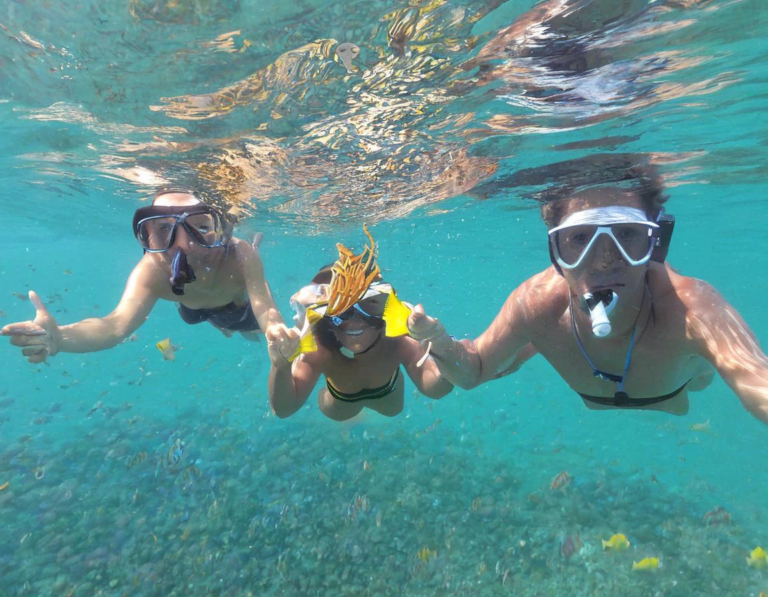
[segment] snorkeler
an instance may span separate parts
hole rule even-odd
[[[658,410],[681,415],[689,410],[688,392],[706,389],[717,371],[750,413],[768,423],[768,359],[738,312],[708,283],[678,274],[665,260],[674,219],[664,214],[661,182],[647,164],[622,166],[607,180],[574,180],[578,161],[574,160],[552,166],[571,179],[572,185],[552,191],[540,210],[549,230],[549,248],[552,266],[524,282],[512,293],[489,328],[478,339],[458,341],[447,334],[440,322],[426,315],[418,306],[408,321],[411,337],[432,343],[431,354],[444,377],[459,387],[469,388],[513,372],[534,354],[540,353],[591,409],[638,408]],[[616,165],[616,155],[605,158]]]
[[[186,323],[195,324],[207,321],[229,336],[237,332],[250,339],[256,339],[256,333],[271,324],[282,322],[264,278],[263,267],[257,246],[232,236],[232,222],[217,208],[203,202],[191,191],[183,189],[167,189],[156,194],[151,205],[136,210],[133,223],[134,233],[145,254],[130,275],[120,302],[112,313],[102,318],[90,318],[60,327],[35,292],[28,294],[36,312],[35,320],[5,325],[0,333],[11,338],[11,343],[22,348],[22,353],[33,363],[39,363],[60,352],[92,352],[112,348],[128,337],[145,322],[158,299],[178,302],[180,316]]]
[[[401,365],[421,393],[431,398],[441,398],[452,390],[452,385],[442,378],[433,362],[424,360],[425,352],[418,342],[408,337],[405,322],[411,310],[400,302],[391,286],[381,280],[373,239],[364,227],[370,243],[359,256],[338,244],[339,258],[330,269],[324,268],[315,278],[312,285],[294,295],[293,305],[301,314],[296,320],[301,329],[277,325],[267,331],[268,348],[272,364],[269,380],[270,404],[276,415],[282,418],[292,415],[302,407],[322,375],[327,379],[318,396],[320,409],[329,418],[340,421],[352,418],[366,407],[390,417],[402,412],[404,401],[404,381],[400,372]]]

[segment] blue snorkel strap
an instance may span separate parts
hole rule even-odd
[[[569,312],[571,320],[571,326],[573,335],[585,359],[592,370],[594,376],[603,380],[619,384],[614,396],[615,405],[619,406],[628,403],[629,397],[624,390],[624,386],[631,362],[632,353],[636,337],[637,325],[645,300],[645,293],[644,293],[638,316],[634,324],[625,360],[624,370],[621,376],[601,371],[594,364],[588,355],[578,333],[573,312],[572,295],[569,298]]]

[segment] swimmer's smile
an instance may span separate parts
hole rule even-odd
[[[356,337],[362,335],[365,331],[364,329],[354,330],[346,330],[342,329],[343,332],[348,336]]]

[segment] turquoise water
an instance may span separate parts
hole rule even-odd
[[[483,59],[501,30],[542,7],[531,2],[308,2],[85,0],[78,2],[8,2],[0,10],[0,198],[8,232],[0,272],[0,324],[33,317],[26,291],[36,289],[61,324],[110,312],[141,252],[130,232],[131,214],[156,184],[193,181],[237,205],[243,216],[237,235],[263,231],[266,274],[285,316],[290,295],[335,255],[335,243],[360,244],[362,221],[372,224],[384,273],[406,300],[420,301],[458,336],[474,337],[486,327],[514,286],[548,266],[543,223],[515,173],[598,152],[650,153],[663,172],[678,223],[669,259],[684,274],[709,280],[738,309],[763,344],[768,338],[765,217],[766,129],[766,10],[761,2],[575,2],[491,59]],[[747,414],[721,379],[691,398],[691,413],[682,419],[654,412],[590,412],[539,356],[510,378],[433,402],[406,390],[406,410],[394,420],[370,413],[346,425],[326,420],[313,402],[287,421],[274,418],[267,405],[265,344],[225,338],[211,327],[183,325],[171,304],[160,304],[133,340],[104,353],[58,355],[43,366],[30,365],[6,342],[0,343],[0,486],[0,574],[2,595],[756,595],[768,591],[768,572],[747,567],[745,558],[756,545],[767,546],[765,427]],[[239,103],[175,111],[163,99],[233,88],[241,89]],[[361,48],[350,70],[333,58],[333,49],[345,41]],[[632,542],[625,553],[602,553],[601,541],[620,531]],[[164,362],[154,343],[168,336],[181,347],[174,362]],[[187,445],[181,468],[162,465],[176,438]],[[632,563],[650,555],[662,558],[658,573],[632,573]],[[703,516],[719,506],[731,513],[731,525],[705,525]],[[574,479],[565,492],[550,492],[551,479],[564,470]],[[562,555],[562,543],[578,535],[584,548],[568,559]],[[306,47],[317,39],[329,40],[330,59]],[[437,556],[419,560],[423,547]]]

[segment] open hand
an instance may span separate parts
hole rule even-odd
[[[58,352],[61,339],[61,333],[56,322],[38,296],[34,291],[29,291],[29,298],[36,311],[36,315],[33,321],[13,323],[5,326],[0,330],[0,334],[11,337],[11,344],[22,348],[22,353],[30,363],[42,363],[49,355],[53,356]]]

